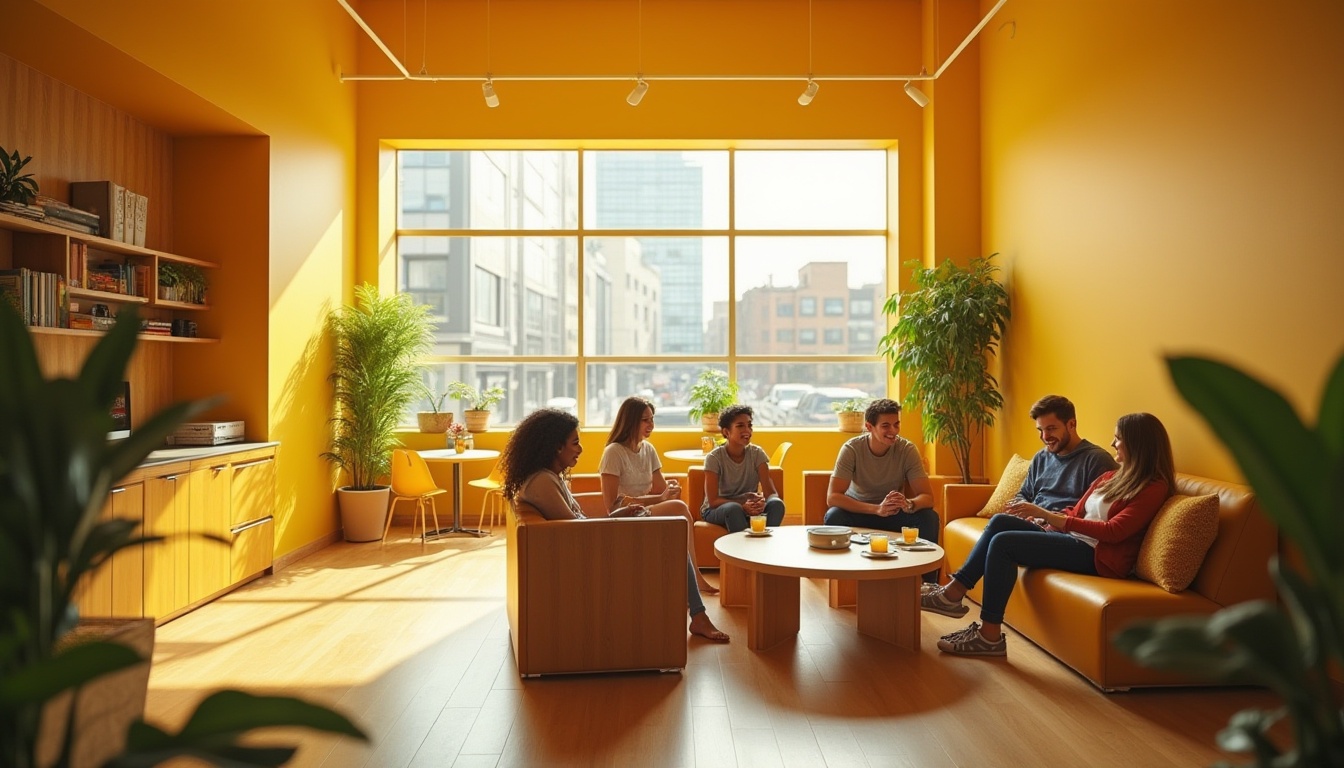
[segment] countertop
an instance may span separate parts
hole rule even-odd
[[[167,447],[151,452],[139,466],[143,468],[184,461],[190,461],[203,458],[208,458],[270,447],[278,446],[279,442],[244,442],[213,446],[181,446]]]

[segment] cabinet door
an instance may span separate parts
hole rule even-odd
[[[189,488],[187,472],[146,479],[144,486],[146,534],[165,537],[163,541],[146,546],[144,561],[144,610],[147,617],[162,618],[184,607],[188,601],[188,555],[185,541],[189,504]]]
[[[225,589],[232,583],[230,577],[230,498],[233,469],[228,463],[191,471],[189,482],[190,491],[188,536],[187,543],[189,568],[188,585],[188,603],[194,603],[203,600]]]
[[[110,617],[112,613],[113,574],[109,564],[105,564],[97,569],[84,575],[75,588],[74,601],[81,617]],[[111,520],[114,514],[114,504],[115,494],[105,502],[99,517],[99,522]],[[118,493],[115,488],[113,494]]]
[[[274,524],[272,518],[265,518],[234,529],[231,551],[231,579],[236,583],[262,573],[272,565],[274,541]]]
[[[141,618],[144,614],[144,597],[143,593],[144,575],[144,545],[137,545],[121,550],[112,556],[110,569],[112,576],[111,615],[115,617]],[[112,514],[118,519],[132,520],[140,524],[137,535],[144,535],[144,483],[135,483],[112,490]]]

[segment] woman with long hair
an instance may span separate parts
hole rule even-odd
[[[599,464],[602,494],[606,508],[613,511],[624,504],[641,504],[654,516],[684,516],[688,521],[688,551],[695,573],[698,590],[704,594],[717,594],[718,590],[703,577],[695,560],[693,529],[695,519],[681,496],[681,488],[677,480],[664,478],[656,449],[646,440],[653,433],[655,407],[643,397],[631,396],[624,400],[618,410]]]
[[[1019,566],[1052,568],[1113,578],[1127,578],[1133,570],[1146,530],[1175,486],[1174,462],[1169,438],[1163,424],[1152,414],[1134,413],[1119,417],[1112,442],[1120,469],[1102,474],[1072,508],[1056,513],[1026,502],[1011,503],[1004,513],[992,517],[963,565],[945,584],[922,595],[922,609],[954,617],[964,616],[969,609],[961,603],[967,591],[984,578],[980,621],[943,637],[937,645],[944,652],[962,655],[1005,656],[1007,642],[1002,632],[1003,613],[1016,582]]]
[[[500,459],[503,477],[503,493],[509,500],[526,502],[537,509],[545,519],[569,519],[586,517],[565,480],[583,450],[578,429],[578,419],[567,412],[555,409],[541,409],[528,415],[515,427]],[[696,587],[695,570],[688,555],[687,560],[687,594],[690,632],[715,642],[726,642],[731,638],[716,628],[705,612],[705,606]],[[610,510],[609,517],[631,517],[648,516],[648,509],[639,503],[631,503]]]

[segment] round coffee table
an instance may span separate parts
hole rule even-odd
[[[868,547],[852,544],[848,549],[826,550],[809,547],[806,534],[807,526],[783,526],[770,529],[772,536],[750,538],[745,531],[727,535],[715,540],[715,550],[726,566],[742,569],[750,583],[748,648],[763,651],[796,636],[800,625],[800,578],[857,579],[857,622],[859,632],[909,650],[920,649],[920,576],[941,566],[945,551],[935,544],[932,551],[897,550],[896,558],[878,559],[860,555]],[[871,530],[854,528],[857,534]]]

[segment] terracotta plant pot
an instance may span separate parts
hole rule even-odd
[[[705,432],[716,433],[722,432],[719,426],[719,412],[702,414],[701,419],[702,430]]]
[[[468,431],[475,433],[487,432],[491,411],[487,410],[466,410],[464,413],[464,421]]]
[[[417,418],[419,431],[423,433],[445,433],[448,427],[452,422],[452,414],[440,412],[417,412]]]
[[[864,416],[864,412],[852,411],[837,412],[839,431],[849,433],[859,433],[863,431]]]
[[[387,486],[370,490],[355,490],[348,488],[338,488],[337,493],[341,520],[345,538],[348,542],[368,542],[381,540],[389,508],[390,490]]]

